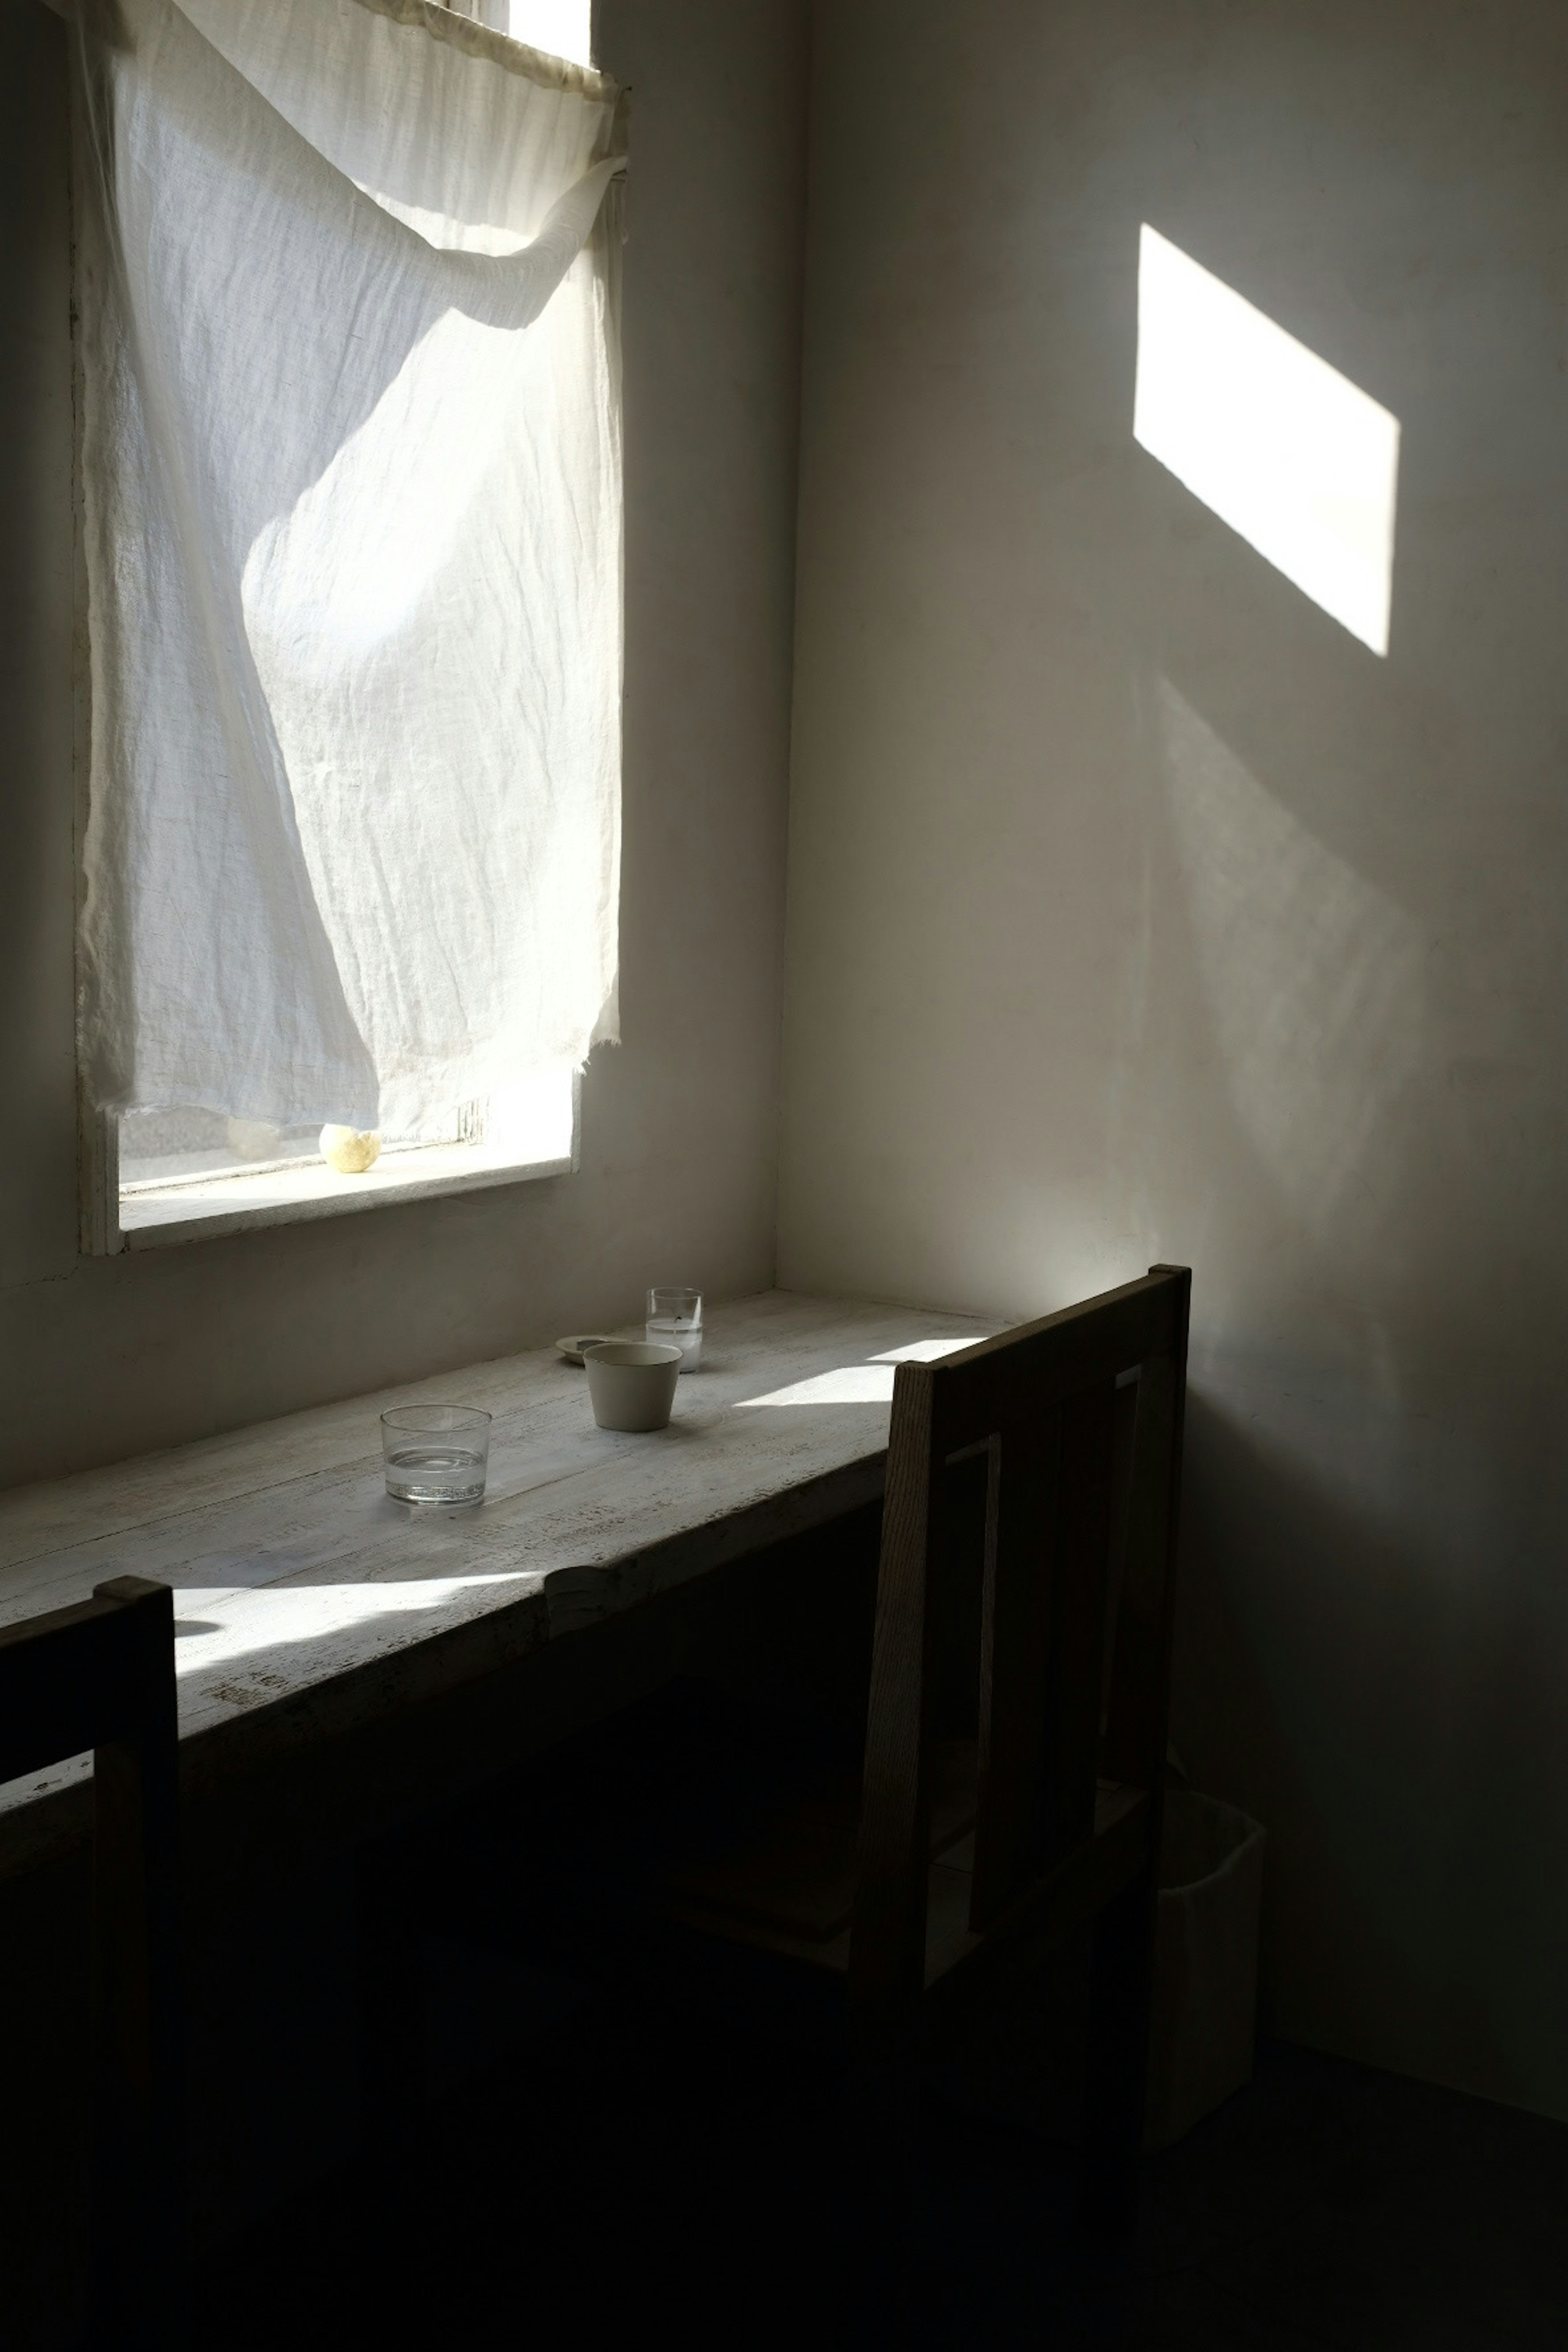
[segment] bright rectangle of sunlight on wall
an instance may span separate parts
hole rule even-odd
[[[1332,617],[1380,656],[1388,649],[1400,425],[1394,415],[1146,224],[1141,233],[1134,438],[1204,503]]]

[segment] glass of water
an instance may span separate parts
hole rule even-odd
[[[395,1500],[408,1505],[462,1507],[480,1503],[485,1494],[491,1414],[480,1409],[459,1406],[420,1405],[394,1409],[381,1415],[386,1493]]]
[[[693,1288],[653,1287],[647,1293],[646,1336],[650,1342],[678,1345],[681,1351],[680,1373],[689,1373],[700,1368],[702,1356],[702,1295]]]

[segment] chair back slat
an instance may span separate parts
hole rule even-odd
[[[1174,1592],[1173,1555],[1177,1522],[1185,1384],[1186,1302],[1184,1297],[1178,1344],[1170,1353],[1151,1358],[1142,1367],[1137,1391],[1126,1508],[1126,1528],[1102,1763],[1105,1777],[1154,1789],[1163,1782],[1167,1748],[1172,1622]]]
[[[1113,1436],[1110,1558],[1106,1602],[1106,1635],[1101,1665],[1100,1720],[1102,1727],[1108,1723],[1116,1661],[1116,1636],[1126,1564],[1134,1433],[1142,1369],[1121,1375],[1116,1384]]]
[[[1025,1700],[1045,1715],[1047,1729],[1035,1856],[1037,1875],[1053,1868],[1092,1834],[1099,1755],[1101,1675],[1110,1559],[1115,1386],[1108,1378],[1069,1398],[1061,1410],[1061,1461],[1056,1528],[1050,1563],[1051,1635],[1046,1674]]]
[[[1050,1557],[1060,1462],[1061,1412],[1052,1408],[1042,1423],[1012,1418],[992,1441],[985,1573],[982,1614],[978,1762],[979,1790],[971,1927],[982,1927],[1005,1908],[1037,1873],[1037,1829],[1047,1727],[1041,1706],[1031,1703],[1047,1671],[1050,1640]]]
[[[1179,1334],[1184,1350],[1185,1316],[1179,1314],[1175,1269],[1155,1269],[1144,1277],[1093,1299],[973,1346],[931,1365],[898,1368],[933,1374],[939,1390],[940,1423],[934,1433],[946,1453],[985,1440],[1006,1418],[1009,1400],[1025,1384],[1037,1404],[1059,1401],[1173,1349]]]

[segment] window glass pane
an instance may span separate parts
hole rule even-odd
[[[188,1106],[127,1112],[120,1117],[120,1177],[121,1192],[140,1186],[228,1174],[253,1174],[321,1161],[321,1127],[280,1127]],[[483,1140],[486,1123],[477,1105],[452,1114],[449,1125],[409,1139],[383,1136],[383,1153]]]
[[[195,1107],[128,1112],[120,1119],[120,1164],[121,1186],[225,1172],[243,1167],[262,1168],[320,1157],[319,1129],[278,1128],[259,1122],[245,1121]]]
[[[591,0],[501,0],[510,20],[502,19],[510,37],[552,55],[584,64],[592,64]]]

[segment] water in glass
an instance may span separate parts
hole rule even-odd
[[[679,1346],[682,1358],[680,1370],[683,1374],[700,1369],[702,1353],[702,1330],[700,1326],[673,1316],[649,1317],[646,1322],[646,1337],[650,1342]]]
[[[696,1289],[656,1286],[648,1289],[645,1334],[649,1342],[679,1346],[682,1360],[679,1369],[682,1375],[699,1370],[702,1360],[702,1297]]]
[[[386,1492],[393,1499],[409,1504],[459,1506],[481,1502],[485,1494],[487,1462],[484,1454],[456,1442],[411,1438],[386,1454],[384,1461]]]

